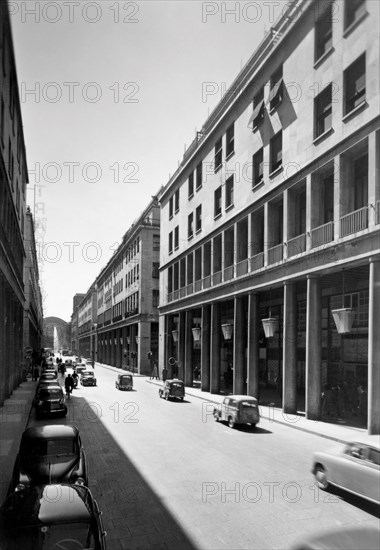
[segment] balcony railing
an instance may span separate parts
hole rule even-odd
[[[186,286],[186,294],[189,295],[193,293],[193,283],[192,283]]]
[[[348,214],[340,218],[340,236],[343,237],[349,235],[367,228],[368,226],[368,207],[366,206],[362,208]]]
[[[306,234],[301,234],[296,237],[288,240],[287,245],[287,256],[290,257],[294,256],[301,253],[305,252],[306,248]]]
[[[375,224],[380,224],[380,200],[378,200],[377,202],[376,200],[375,211]]]
[[[268,250],[268,264],[272,264],[281,261],[283,258],[283,244],[281,243],[269,249]]]
[[[202,280],[200,279],[201,280],[196,280],[195,283],[195,287],[194,291],[197,292],[201,290],[202,290]]]
[[[226,281],[232,279],[234,275],[234,265],[232,264],[224,269],[224,281]]]
[[[259,252],[250,258],[250,263],[251,271],[254,271],[263,267],[264,265],[264,252]]]
[[[209,276],[204,277],[203,282],[203,288],[205,289],[210,287],[211,285],[211,275],[207,275]]]
[[[171,302],[173,299],[173,293],[171,292],[169,292],[167,296],[168,302]],[[128,316],[127,313],[125,314],[126,318]]]
[[[334,223],[332,221],[317,227],[311,230],[311,247],[314,248],[325,244],[334,240]]]
[[[179,290],[177,289],[175,290],[174,290],[172,294],[173,294],[173,298],[171,299],[176,300],[179,298]]]
[[[186,287],[181,287],[179,290],[179,297],[182,298],[186,296]]]
[[[212,284],[215,285],[220,284],[222,281],[222,272],[220,271],[213,273],[212,278]]]
[[[236,268],[236,274],[237,276],[241,276],[247,274],[248,270],[248,259],[245,259],[237,263]]]

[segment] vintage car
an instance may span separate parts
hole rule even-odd
[[[11,493],[0,508],[0,549],[5,550],[74,550],[81,549],[102,550],[106,549],[105,539],[106,533],[103,528],[101,513],[98,506],[89,489],[84,486],[65,484],[50,484],[26,488],[24,491]]]
[[[53,381],[57,382],[58,380],[58,376],[56,372],[54,371],[48,372],[44,371],[40,376],[38,380],[38,384],[40,385],[44,383],[49,383]]]
[[[177,379],[169,379],[165,381],[165,382],[163,387],[159,389],[159,397],[168,400],[172,398],[177,398],[183,401],[185,394],[185,390],[184,381]]]
[[[329,451],[323,452],[315,452],[313,456],[313,461],[312,472],[315,477],[320,489],[327,490],[331,484],[368,500],[378,504],[380,503],[380,435],[369,435],[360,437],[357,441],[335,447]]]
[[[132,390],[133,388],[133,373],[127,371],[121,374],[118,374],[117,379],[115,383],[116,388],[120,390]]]
[[[216,421],[226,421],[231,429],[236,425],[251,424],[254,428],[260,420],[260,413],[257,399],[253,397],[245,395],[229,395],[223,399],[222,403],[214,408],[213,415]]]
[[[97,381],[95,377],[94,371],[86,370],[81,373],[80,380],[81,385],[86,386],[95,386],[97,385]]]
[[[87,371],[87,367],[84,365],[79,365],[77,366],[76,366],[75,370],[77,373],[79,377],[86,369]]]
[[[47,416],[66,416],[67,412],[67,408],[63,391],[61,385],[54,383],[39,386],[36,391],[34,402],[36,417],[39,418]]]
[[[15,461],[10,488],[10,492],[17,490],[22,491],[28,486],[52,483],[67,483],[83,485],[88,485],[86,456],[81,441],[78,428],[74,426],[57,424],[27,428],[22,435],[19,452]]]

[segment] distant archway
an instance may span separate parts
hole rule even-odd
[[[43,346],[44,347],[53,349],[55,347],[58,349],[71,347],[70,340],[71,342],[70,331],[70,324],[62,319],[55,317],[48,317],[44,319]],[[54,346],[54,329],[56,329],[57,337],[57,344],[58,345]]]

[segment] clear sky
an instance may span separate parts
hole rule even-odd
[[[232,82],[287,3],[283,0],[247,2],[155,1],[132,2],[100,0],[96,1],[19,1],[9,1],[24,128],[29,176],[27,201],[35,215],[45,316],[57,316],[70,321],[74,293],[86,292],[108,260],[129,227],[176,168],[183,155],[185,144],[189,145],[228,85]]]

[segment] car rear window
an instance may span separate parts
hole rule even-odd
[[[52,396],[50,397],[56,398],[62,395],[63,395],[62,389],[58,387],[57,388],[41,389],[39,392],[39,397],[47,397]]]
[[[21,450],[22,456],[38,457],[45,456],[76,455],[78,452],[78,448],[75,440],[69,439],[63,439],[41,440],[36,439],[35,441],[28,440]]]
[[[255,408],[257,407],[257,403],[253,401],[243,401],[242,404],[243,407],[251,408]]]

